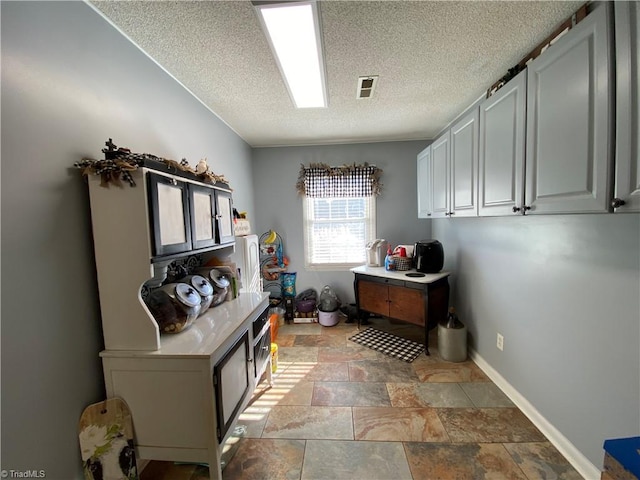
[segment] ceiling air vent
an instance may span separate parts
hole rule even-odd
[[[358,82],[356,98],[359,99],[366,99],[372,97],[377,84],[378,76],[364,76],[358,78]]]

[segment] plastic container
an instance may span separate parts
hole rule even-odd
[[[318,310],[318,322],[322,325],[328,327],[335,326],[339,321],[339,310],[331,311],[326,311]]]
[[[389,271],[393,271],[396,270],[395,258],[393,255],[392,251],[391,246],[389,246],[385,260],[384,264],[385,266],[385,270]]]
[[[284,320],[285,310],[284,308],[277,306],[279,307],[273,307],[269,309],[269,314],[270,316],[274,314],[277,316],[277,322],[280,327],[284,324]]]
[[[209,308],[213,302],[214,298],[214,288],[210,282],[204,277],[200,275],[190,275],[180,279],[180,282],[191,285],[201,296],[201,306],[199,315],[204,314]]]
[[[446,361],[455,362],[462,362],[467,360],[467,328],[459,320],[452,306],[449,311],[446,322],[438,324],[438,348],[441,358]]]
[[[278,366],[278,345],[275,343],[271,343],[271,351],[272,369],[272,373],[276,373]]]
[[[193,323],[200,313],[201,298],[197,291],[191,286],[185,283],[172,283],[160,287],[151,291],[145,301],[148,308],[158,325],[160,332],[165,333],[178,333],[186,329]]]
[[[270,313],[269,318],[270,325],[271,331],[271,336],[272,340],[276,340],[279,327],[279,325],[278,314],[274,313]]]

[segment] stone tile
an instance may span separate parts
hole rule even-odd
[[[277,338],[275,342],[279,347],[290,347],[294,345],[294,340],[295,342],[296,335],[288,334],[284,334],[280,331],[279,330]]]
[[[246,428],[246,438],[260,438],[268,417],[271,407],[269,406],[259,406],[254,404],[249,406],[239,415],[237,425],[244,425]]]
[[[317,363],[305,374],[303,378],[305,381],[324,382],[345,382],[349,381],[349,370],[348,363],[342,362],[337,363]]]
[[[381,442],[335,441],[309,440],[306,447],[301,480],[390,480],[412,480],[411,474],[401,443]]]
[[[500,444],[480,444],[476,443],[464,444],[405,443],[404,447],[412,474],[414,479],[445,480],[492,479],[528,480],[518,467],[504,447]]]
[[[301,362],[317,362],[318,354],[318,347],[298,347],[294,346],[290,347],[278,347],[278,366],[286,367],[292,363]]]
[[[353,382],[385,382],[398,383],[417,382],[418,378],[410,363],[395,359],[387,360],[366,360],[349,362],[349,380]]]
[[[279,331],[278,335],[282,334],[287,335],[320,335],[323,327],[317,323],[299,324],[295,324],[285,324],[279,327]]]
[[[352,335],[357,333],[357,326],[354,324],[345,324],[342,318],[340,323],[332,327],[323,327],[321,331],[321,335],[332,335],[344,337]]]
[[[351,408],[345,407],[320,407],[298,406],[277,406],[272,408],[262,434],[263,438],[323,439],[353,440],[353,429]]]
[[[490,380],[474,362],[470,361],[455,363],[446,362],[420,363],[415,362],[413,366],[420,382],[488,382]]]
[[[355,440],[386,441],[445,442],[450,440],[435,410],[428,408],[400,408],[378,407],[353,407]]]
[[[251,405],[269,408],[278,405],[311,405],[311,400],[313,392],[313,382],[301,381],[297,379],[287,382],[286,378],[281,378],[280,381],[274,383],[273,387],[262,392],[260,396],[252,400]]]
[[[513,407],[516,407],[511,400],[492,382],[475,382],[473,383],[461,383],[460,386],[469,397],[473,403],[473,406],[480,408]]]
[[[179,464],[167,461],[150,461],[139,475],[140,480],[189,480],[195,471],[197,466],[194,464]]]
[[[436,363],[441,363],[445,362],[440,356],[438,350],[430,344],[429,349],[429,355],[426,355],[426,353],[423,353],[414,359],[412,363],[413,367],[419,367],[426,364],[429,365]]]
[[[325,406],[391,406],[385,383],[345,382],[315,382],[313,390],[312,405]]]
[[[224,470],[223,475],[223,480],[282,480],[298,480],[301,474],[305,448],[305,440],[257,439],[242,439],[236,453]]]
[[[341,347],[345,345],[345,341],[342,337],[333,335],[296,335],[294,343],[294,347]]]
[[[318,362],[342,362],[355,361],[369,359],[384,359],[384,355],[371,349],[364,347],[353,342],[348,342],[358,347],[354,349],[351,345],[338,347],[320,347],[318,350]]]
[[[474,405],[471,400],[457,383],[388,383],[387,385],[392,407],[425,407],[456,408],[473,407]]]
[[[553,445],[548,442],[540,442],[538,443],[522,443],[504,444],[505,448],[529,479],[548,478],[552,478],[560,480],[580,480],[583,478],[559,452]]]
[[[476,442],[480,443],[487,442],[501,443],[512,442],[536,442],[545,440],[544,435],[516,408],[486,408],[480,409],[470,408],[464,409],[437,409],[438,414],[452,442]]]

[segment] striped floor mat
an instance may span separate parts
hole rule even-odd
[[[390,356],[397,358],[406,362],[411,362],[426,349],[424,345],[411,340],[399,337],[390,333],[372,328],[368,328],[349,338],[349,340]]]

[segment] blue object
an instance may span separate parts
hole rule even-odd
[[[629,472],[633,473],[636,477],[640,479],[640,437],[629,437],[631,438],[610,439],[604,441],[604,450]]]

